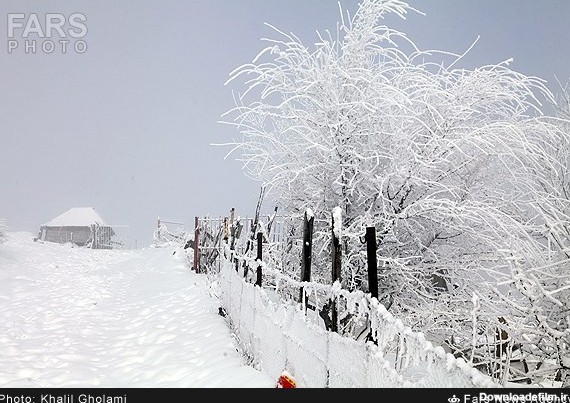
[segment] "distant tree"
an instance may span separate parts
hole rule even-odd
[[[1,243],[5,240],[7,229],[6,221],[4,218],[0,217],[0,243]]]
[[[276,30],[282,39],[266,39],[268,46],[250,63],[233,70],[229,83],[243,78],[245,89],[225,118],[237,127],[242,137],[228,145],[240,156],[246,174],[260,181],[280,203],[282,215],[291,216],[291,230],[296,236],[306,208],[313,210],[317,229],[314,239],[316,277],[329,282],[330,230],[324,226],[336,205],[343,210],[343,287],[366,289],[365,250],[359,242],[367,225],[377,227],[380,292],[379,300],[406,323],[503,382],[527,379],[533,382],[560,376],[568,362],[570,331],[570,281],[567,226],[568,200],[554,181],[567,177],[568,165],[558,153],[557,145],[568,141],[568,133],[541,112],[542,102],[555,99],[542,80],[510,70],[509,61],[470,70],[458,67],[464,55],[420,50],[406,35],[379,23],[390,12],[402,17],[413,8],[399,0],[364,0],[353,17],[341,15],[336,34],[320,35],[313,48],[304,45],[297,36]],[[298,261],[299,248],[291,248],[283,261]]]

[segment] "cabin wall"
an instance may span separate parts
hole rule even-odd
[[[92,237],[90,227],[42,227],[41,232],[41,239],[49,242],[62,243],[72,242],[79,246],[84,246]]]

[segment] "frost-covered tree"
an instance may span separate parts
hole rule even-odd
[[[551,122],[560,128],[567,135],[558,142],[551,145],[552,157],[558,163],[545,171],[545,176],[541,178],[539,190],[537,195],[538,205],[542,208],[545,218],[546,232],[553,248],[566,258],[570,257],[570,80],[565,85],[559,84],[559,90],[554,101],[550,102],[555,112]],[[562,315],[558,318],[559,322],[568,322],[568,310],[570,310],[570,283],[568,279],[569,265],[562,266],[556,282],[560,291],[555,299],[565,306],[566,316]],[[562,344],[566,349],[566,357],[565,361],[563,352],[559,352],[563,364],[560,373],[560,378],[565,382],[565,386],[570,387],[570,359],[568,359],[568,347],[570,337],[566,337],[566,341]]]
[[[541,112],[542,101],[554,98],[541,79],[524,75],[509,68],[511,60],[474,69],[460,68],[463,55],[421,50],[404,34],[380,23],[388,12],[402,17],[414,9],[401,0],[364,0],[353,17],[342,13],[336,34],[320,35],[314,46],[306,46],[294,35],[279,31],[255,59],[232,72],[228,83],[242,80],[245,88],[225,118],[237,127],[241,137],[230,144],[248,175],[262,182],[281,205],[281,213],[291,217],[291,232],[298,237],[303,213],[310,207],[319,228],[314,238],[315,273],[322,281],[330,281],[330,230],[325,226],[334,207],[341,206],[343,222],[343,286],[349,289],[366,288],[365,251],[360,242],[366,226],[377,227],[380,301],[406,322],[501,381],[529,379],[537,383],[545,376],[557,377],[568,363],[570,334],[568,237],[561,227],[567,228],[567,202],[553,181],[567,176],[568,165],[559,156],[557,145],[568,140],[568,133]],[[285,262],[297,261],[300,249],[290,248]]]

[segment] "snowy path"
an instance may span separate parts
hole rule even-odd
[[[130,251],[101,251],[75,248],[65,245],[34,243],[29,233],[11,233],[6,243],[0,246],[0,387],[274,387],[274,381],[258,371],[245,365],[224,319],[218,315],[218,301],[208,293],[206,277],[191,272],[169,249],[146,249]]]

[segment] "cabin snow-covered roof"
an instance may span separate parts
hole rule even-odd
[[[70,209],[46,223],[42,226],[51,227],[79,227],[90,226],[93,224],[97,224],[101,226],[108,226],[93,207],[76,207]]]

